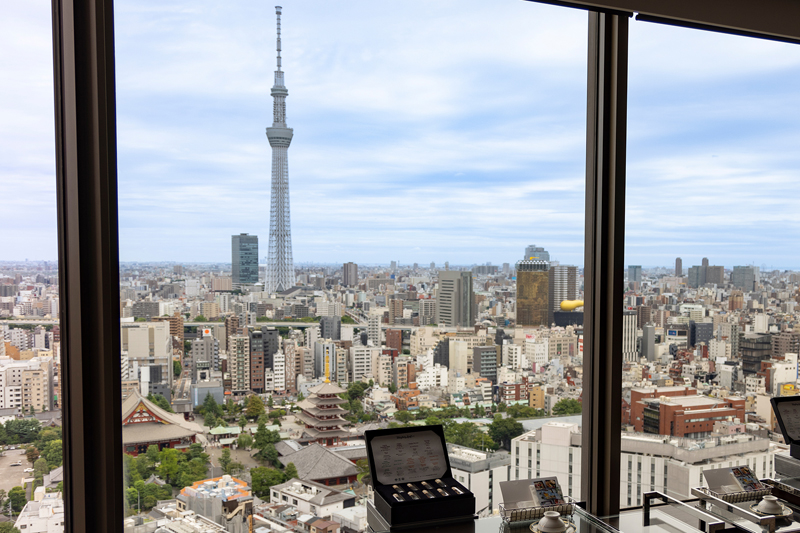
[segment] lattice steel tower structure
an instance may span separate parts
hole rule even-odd
[[[285,100],[288,92],[284,84],[284,74],[281,70],[281,25],[280,20],[282,8],[276,5],[277,25],[277,69],[275,73],[275,81],[271,91],[274,100],[273,109],[274,118],[272,126],[267,128],[266,132],[272,151],[271,203],[268,257],[266,288],[267,292],[277,292],[286,290],[292,287],[295,281],[292,254],[288,163],[288,150],[294,131],[286,126],[286,105]]]

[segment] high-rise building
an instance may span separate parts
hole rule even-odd
[[[397,318],[403,319],[403,305],[404,301],[398,298],[394,298],[389,300],[388,305],[388,320],[390,325],[394,325]]]
[[[683,275],[682,262],[682,260],[679,256],[675,261],[675,276],[680,277]]]
[[[219,371],[219,342],[210,334],[210,330],[204,330],[203,334],[200,338],[192,339],[190,355],[191,365],[191,383],[196,383],[200,381],[207,381],[211,379],[211,371]]]
[[[341,340],[341,316],[322,316],[320,319],[320,334],[323,339]]]
[[[706,269],[706,283],[710,284],[714,284],[719,287],[723,286],[724,282],[724,266],[708,266]]]
[[[246,232],[241,234],[232,236],[232,283],[235,285],[250,284],[254,284],[258,282],[258,237],[254,235],[248,235]]]
[[[373,346],[377,347],[381,347],[382,337],[381,320],[380,316],[376,315],[370,315],[368,322],[368,341],[372,343]]]
[[[269,245],[266,284],[266,291],[271,292],[282,292],[294,286],[295,278],[292,255],[288,161],[288,151],[293,135],[293,130],[286,125],[286,99],[288,92],[284,84],[284,74],[281,70],[281,27],[280,23],[281,7],[276,7],[277,21],[277,68],[271,94],[274,100],[273,111],[274,116],[272,127],[267,128],[266,132],[272,151],[272,168]]]
[[[246,335],[234,335],[228,338],[228,360],[227,358],[228,371],[231,381],[231,391],[243,393],[251,390],[250,386],[251,382],[250,369],[250,354],[249,337]],[[263,371],[261,380],[263,381]]]
[[[560,305],[563,300],[574,300],[578,299],[578,279],[576,266],[562,265],[551,265],[549,271],[549,307],[548,324],[554,323],[554,313],[560,311]]]
[[[357,286],[358,282],[358,265],[352,262],[348,262],[343,265],[343,285],[350,287]]]
[[[701,262],[701,265],[704,267],[708,267],[709,265],[709,259],[704,257]]]
[[[403,334],[402,330],[396,329],[387,329],[385,333],[386,333],[386,337],[385,344],[387,348],[391,348],[396,349],[398,353],[402,353],[403,338]]]
[[[390,268],[390,269],[393,273],[397,271],[397,261],[391,261]]]
[[[629,265],[628,270],[628,281],[632,283],[633,282],[642,282],[642,269],[641,265]]]
[[[637,315],[636,311],[623,311],[623,344],[622,348],[623,352],[623,361],[635,362],[638,358],[637,343],[637,326],[636,328]]]
[[[264,391],[265,384],[264,381],[265,370],[273,368],[273,360],[274,354],[280,350],[280,336],[278,330],[272,327],[268,327],[264,326],[259,329],[248,329],[250,356],[250,390],[260,393]]]
[[[646,358],[649,362],[655,361],[655,326],[651,324],[645,324],[642,328],[643,332],[641,348],[642,346],[642,357]]]
[[[759,267],[751,266],[734,266],[731,276],[731,284],[748,292],[754,291],[760,280],[760,271]]]
[[[535,245],[528,245],[525,250],[525,255],[523,259],[528,261],[535,260],[544,261],[550,263],[550,258],[549,253],[542,247],[538,247]]]
[[[437,314],[436,323],[441,326],[454,327],[473,326],[475,317],[472,271],[452,271],[446,270],[438,272],[439,286],[437,296]]]
[[[548,326],[550,311],[549,304],[549,262],[537,259],[519,261],[516,265],[517,274],[516,285],[516,322],[518,326]]]

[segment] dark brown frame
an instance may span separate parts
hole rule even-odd
[[[53,27],[57,197],[61,337],[62,342],[64,477],[64,496],[66,508],[65,530],[69,532],[122,531],[124,517],[122,460],[119,307],[119,280],[113,8],[112,0],[52,0]]]

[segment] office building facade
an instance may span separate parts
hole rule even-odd
[[[549,263],[541,260],[525,260],[517,263],[516,268],[517,272],[516,289],[516,322],[518,326],[549,326],[549,317],[551,313],[549,306]]]
[[[437,314],[436,323],[441,326],[454,327],[473,326],[475,317],[472,271],[439,271],[439,287],[437,297]]]
[[[254,235],[244,233],[232,236],[232,284],[238,286],[243,285],[254,284],[258,282],[258,237]]]

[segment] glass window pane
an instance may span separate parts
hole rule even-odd
[[[49,3],[4,3],[0,8],[0,108],[0,311],[0,488],[1,511],[18,530],[63,530],[64,512],[62,492],[61,344],[59,322],[59,310],[53,93],[53,60]]]
[[[498,482],[557,475],[564,493],[580,499],[580,440],[585,161],[586,13],[521,2],[490,6],[482,2],[315,5],[313,10],[291,5],[282,9],[280,67],[276,55],[276,11],[268,6],[204,4],[190,8],[120,0],[115,4],[119,141],[122,369],[126,503],[131,516],[170,505],[159,501],[178,496],[176,506],[203,514],[201,481],[232,473],[233,483],[267,501],[291,504],[301,513],[328,513],[311,507],[291,480],[365,492],[365,454],[350,457],[356,465],[321,476],[304,456],[315,442],[333,453],[357,443],[366,425],[446,424],[453,460],[489,460],[490,468],[453,474],[477,495],[476,513],[489,514],[501,504]]]
[[[772,421],[769,397],[794,393],[797,387],[796,269],[799,263],[791,245],[800,235],[794,209],[799,109],[795,87],[800,76],[800,49],[791,45],[644,23],[633,23],[631,33],[626,224],[627,291],[624,297],[624,389],[622,454],[640,459],[655,445],[662,447],[644,490],[654,489],[680,499],[690,498],[690,489],[704,483],[701,471],[748,464],[760,478],[773,476],[772,458],[779,449]],[[747,453],[740,455],[741,443],[747,443]],[[702,451],[714,446],[713,457]]]

